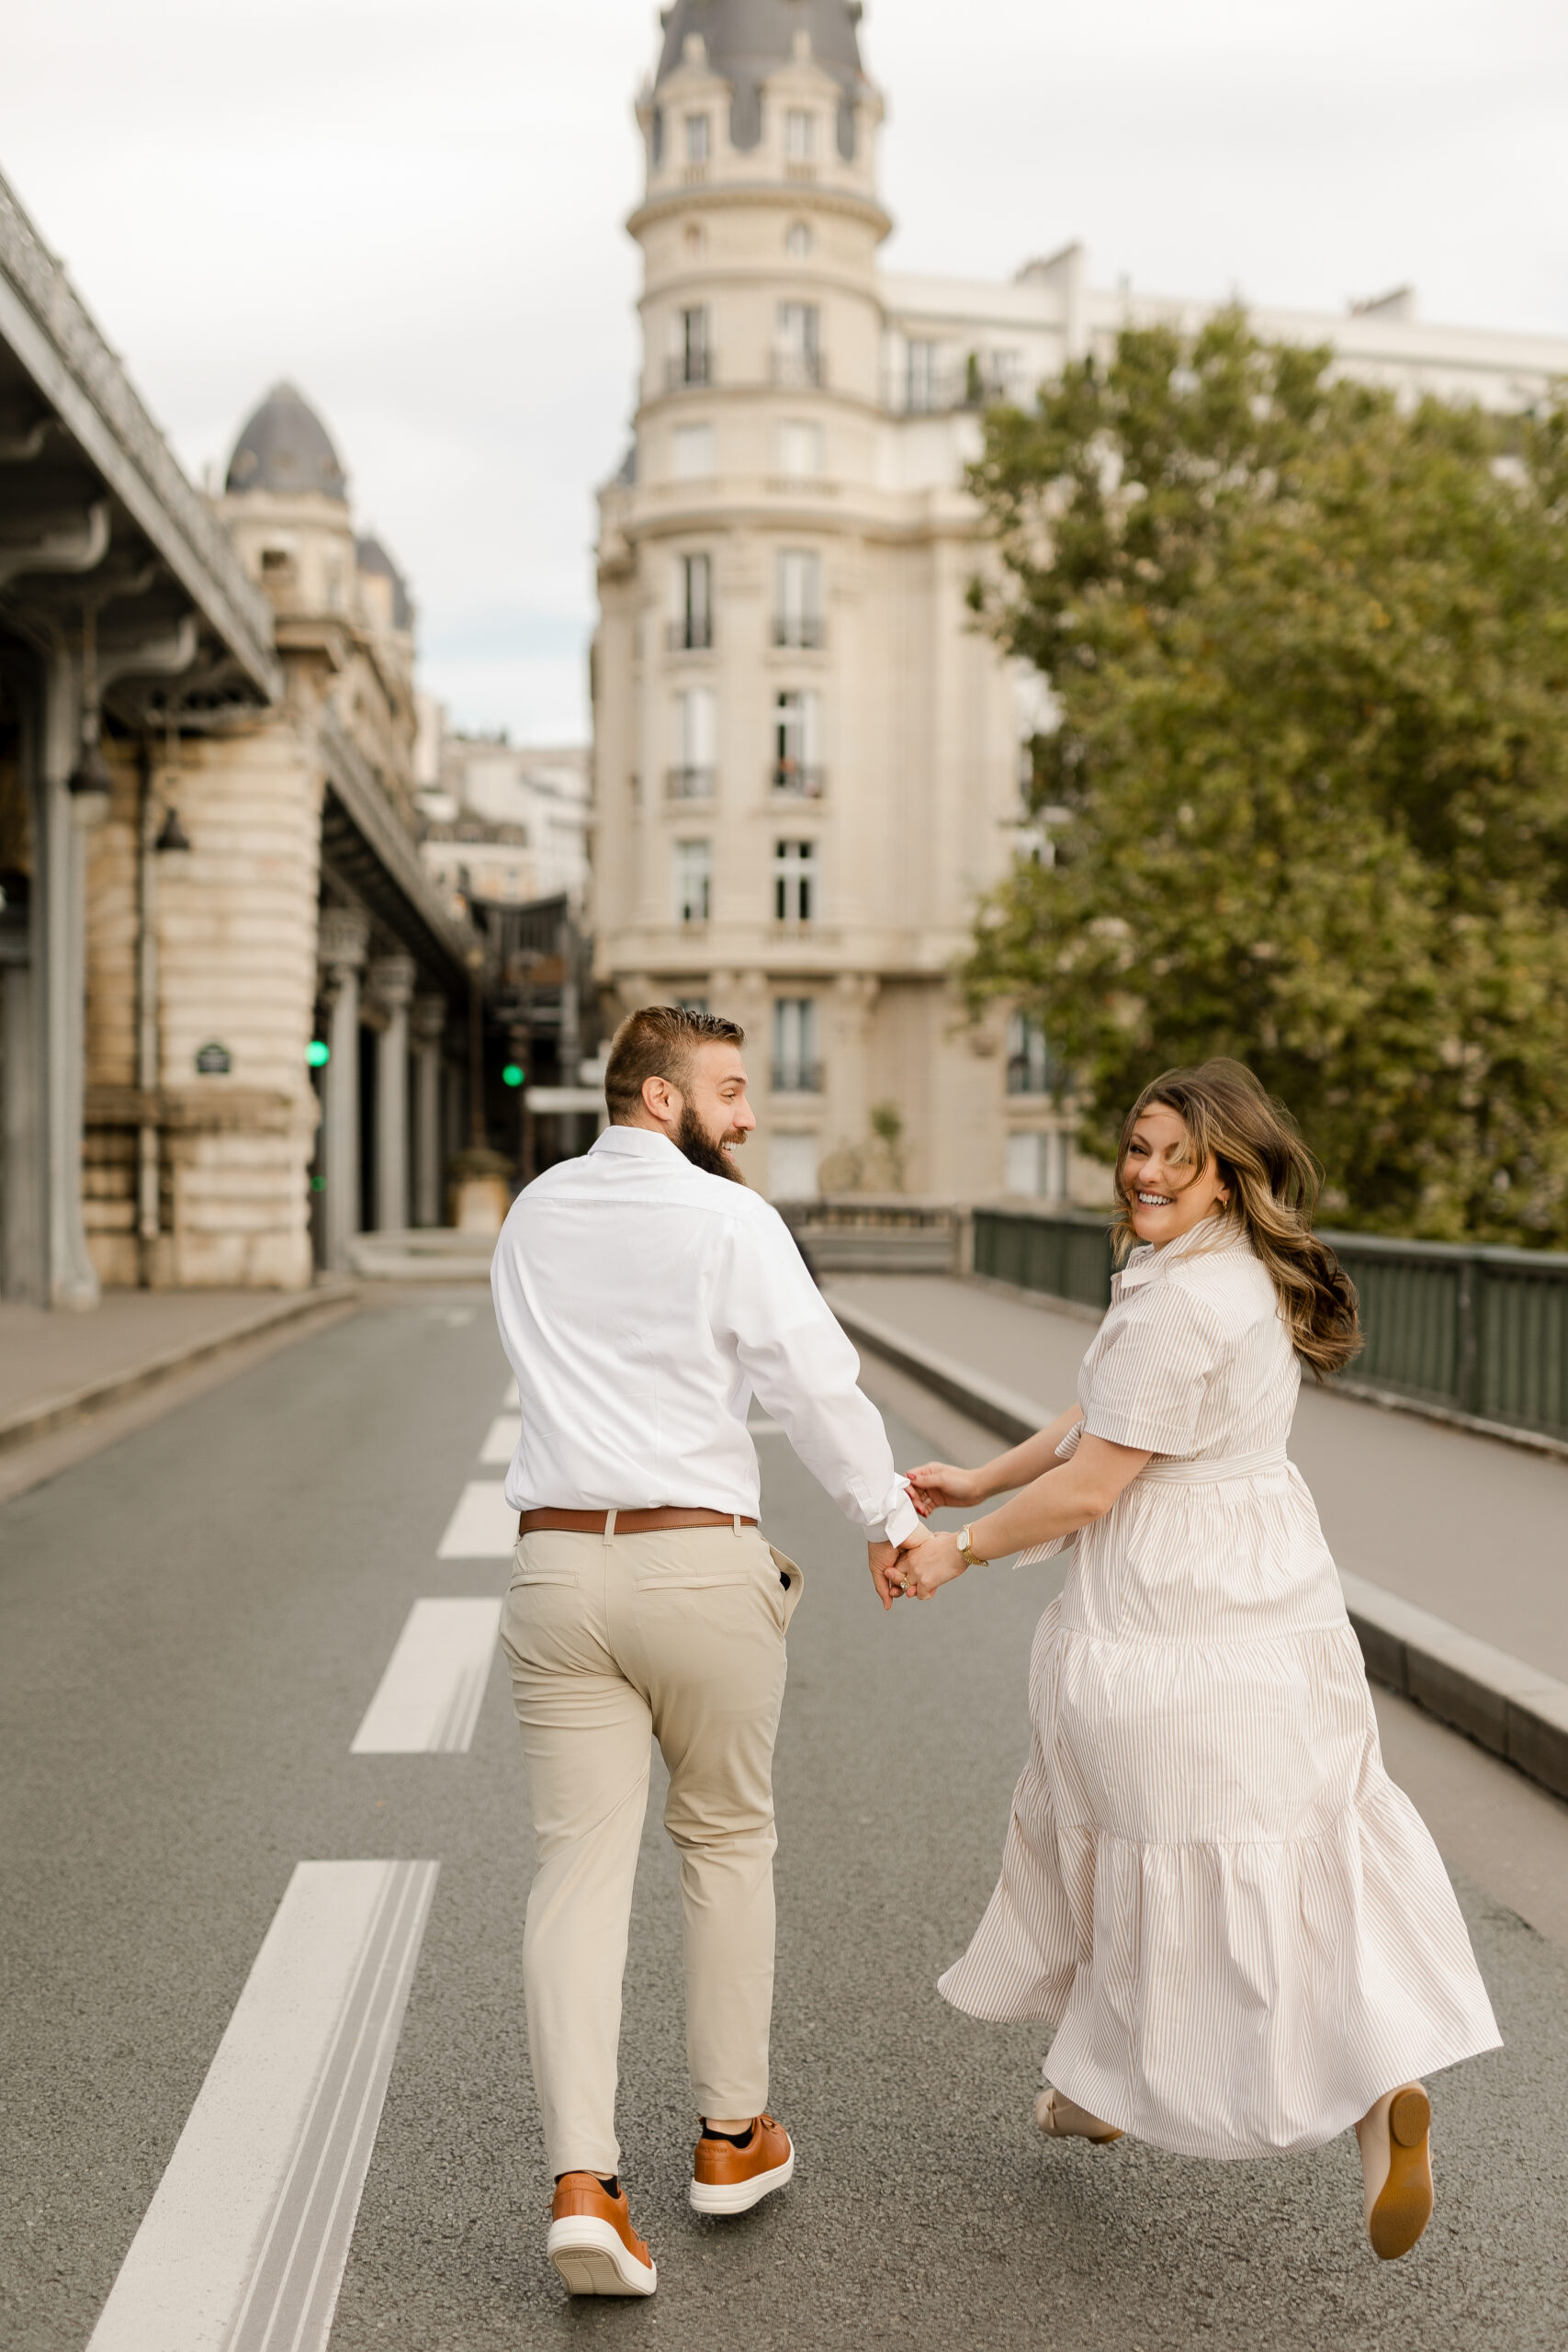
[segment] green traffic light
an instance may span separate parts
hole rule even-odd
[[[325,1067],[331,1059],[331,1046],[323,1040],[312,1039],[307,1046],[306,1059],[309,1069],[317,1069]]]
[[[502,1081],[507,1087],[514,1089],[521,1087],[525,1081],[525,1071],[517,1063],[508,1063],[502,1071]]]

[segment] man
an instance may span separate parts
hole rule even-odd
[[[690,2202],[704,2214],[743,2212],[792,2177],[795,2149],[766,2107],[774,1942],[772,1758],[785,1677],[785,1628],[801,1594],[801,1571],[759,1535],[759,1468],[745,1422],[751,1396],[784,1428],[797,1453],[867,1537],[870,1574],[886,1608],[897,1547],[919,1529],[876,1411],[857,1389],[858,1363],[775,1211],[746,1188],[729,1155],[753,1127],[739,1025],[704,1013],[657,1006],[632,1014],[615,1035],[605,1076],[610,1125],[586,1155],[547,1170],[513,1204],[493,1258],[492,1288],[502,1341],[518,1379],[523,1430],[505,1488],[520,1513],[520,1537],[502,1628],[525,1757],[538,1859],[525,1929],[524,1975],[532,2060],[556,2193],[547,2251],[572,2294],[651,2294],[657,2267],[630,2222],[614,2122],[622,1981],[653,1736],[671,1774],[664,1823],[681,1859],[690,2070],[700,2123]]]

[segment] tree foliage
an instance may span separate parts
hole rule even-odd
[[[1038,1013],[1076,1078],[1090,1147],[1109,1152],[1126,1103],[1159,1069],[1222,1052],[1242,1057],[1292,1108],[1325,1168],[1328,1214],[1371,1230],[1543,1243],[1568,1237],[1568,410],[1506,419],[1430,400],[1408,409],[1384,391],[1334,378],[1331,352],[1260,344],[1233,311],[1187,343],[1166,330],[1126,331],[1108,368],[1086,360],[1043,393],[1036,413],[993,410],[971,484],[988,513],[999,560],[974,602],[1003,646],[1035,665],[1051,686],[1055,723],[1034,741],[1032,797],[1046,852],[1021,859],[983,907],[964,978],[974,1004],[1004,996]]]

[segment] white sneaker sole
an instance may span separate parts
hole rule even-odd
[[[693,2178],[688,2194],[693,2210],[700,2213],[717,2216],[734,2216],[750,2210],[772,2193],[785,2187],[792,2179],[795,2167],[794,2147],[783,2164],[743,2182],[728,2185],[703,2184]]]
[[[656,2290],[657,2264],[643,2264],[632,2256],[611,2223],[590,2216],[571,2217],[551,2224],[547,2237],[547,2254],[570,2293],[575,2296],[649,2296]]]

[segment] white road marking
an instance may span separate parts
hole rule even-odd
[[[763,1415],[750,1418],[747,1424],[748,1431],[754,1436],[760,1434],[784,1434],[782,1425],[776,1420]]]
[[[350,1749],[355,1754],[466,1753],[471,1743],[495,1651],[502,1605],[498,1599],[423,1599],[415,1602]]]
[[[520,1397],[517,1381],[513,1378],[509,1384],[502,1400],[503,1408],[517,1412],[520,1408]]]
[[[442,1539],[436,1556],[442,1560],[509,1557],[517,1544],[517,1510],[506,1503],[502,1482],[493,1480],[471,1481],[466,1486]]]
[[[517,1413],[501,1415],[491,1424],[479,1456],[481,1464],[509,1466],[519,1441],[520,1426]]]
[[[324,2352],[437,1872],[436,1861],[301,1861],[291,1878],[170,2162],[95,2329],[87,2352]]]

